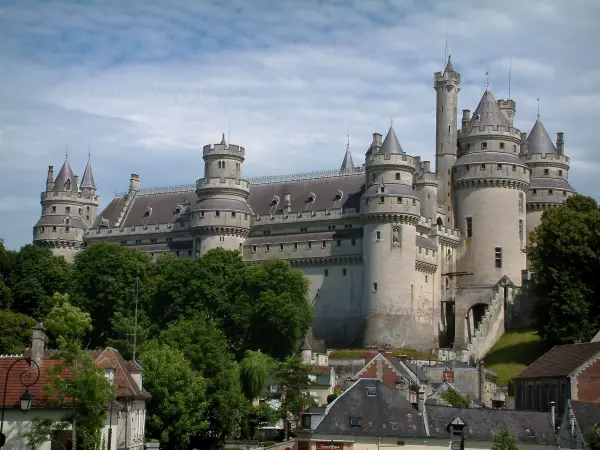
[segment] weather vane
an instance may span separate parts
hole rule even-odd
[[[489,76],[489,72],[487,71],[485,72],[486,78],[486,89],[489,89],[489,85],[490,81]]]
[[[540,98],[539,93],[538,91],[537,102],[537,117],[539,120],[540,114]]]

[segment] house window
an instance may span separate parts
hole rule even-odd
[[[400,173],[396,173],[395,175],[395,179],[398,180],[400,180]]]
[[[347,274],[347,269],[345,268],[343,268],[342,271],[343,276],[346,276]]]
[[[82,213],[82,208],[78,208],[78,214],[81,215]]]
[[[563,197],[566,197],[567,196],[567,192],[565,191],[563,191]]]
[[[351,243],[352,246],[355,246],[356,242],[356,239],[354,238],[352,238]]]
[[[150,242],[153,243],[157,243],[157,239],[150,239]]]
[[[56,206],[52,206],[52,212],[56,212]]]
[[[324,269],[324,276],[327,277],[328,277],[328,269]]]
[[[523,212],[523,194],[521,193],[519,193],[519,202],[518,204],[519,212]]]
[[[428,283],[428,275],[425,275],[425,283]]]
[[[295,242],[293,245],[293,250],[297,250],[298,246],[297,242],[296,244]]]
[[[188,256],[190,256],[191,258],[192,254],[192,250],[188,250]]]
[[[376,231],[376,241],[380,241],[381,239],[381,231]]]
[[[495,250],[495,267],[498,268],[502,268],[502,248],[500,247],[496,247]]]
[[[517,146],[515,143],[513,146],[513,151],[516,152],[517,150]]]
[[[55,226],[53,226],[52,229],[52,231],[56,232],[57,231],[57,227]]]
[[[500,149],[504,149],[505,148],[505,144],[504,142],[500,142],[499,147]]]
[[[231,212],[231,217],[234,218],[236,217],[236,212]]]
[[[66,213],[70,213],[71,208],[68,206],[66,208],[65,206],[65,211]]]
[[[300,230],[300,232],[307,232],[307,228],[305,227],[301,227]]]
[[[339,248],[341,245],[341,240],[337,240],[336,243]]]
[[[282,244],[279,245],[280,251],[283,251],[284,249],[284,245]]]
[[[121,245],[126,245],[127,243],[127,241],[125,240],[123,241],[121,241]]]
[[[380,197],[380,202],[382,205],[385,201],[385,198],[383,197],[384,196]]]
[[[256,253],[257,249],[257,247],[258,246],[254,245],[252,247],[252,252],[255,253]]]
[[[44,227],[42,227],[44,226],[40,227],[40,233],[44,233]]]
[[[471,149],[470,148],[470,144],[467,144],[466,147],[467,150]]]
[[[70,227],[65,227],[65,232],[68,233],[70,232]]]
[[[512,165],[512,171],[516,171],[516,165]]]
[[[548,195],[552,196],[553,194],[553,190],[551,189],[548,190]]]
[[[416,206],[416,199],[413,199],[412,204],[414,206]]]
[[[549,175],[549,169],[544,169],[544,175]]]
[[[361,426],[360,422],[360,418],[354,417],[350,417],[350,426],[353,427],[359,427]]]
[[[466,229],[467,237],[472,237],[473,235],[472,223],[472,219],[471,217],[467,217],[466,220]]]
[[[537,191],[535,188],[532,193],[532,195],[535,195],[533,196],[537,195]]]
[[[202,212],[200,213],[202,218],[204,217],[204,211],[200,211]]]
[[[466,165],[466,171],[469,171],[470,170],[470,166],[468,165]]]
[[[89,221],[90,220],[90,216],[88,215],[86,215],[86,220]]]
[[[377,282],[373,282],[372,288],[373,290],[373,292],[377,292],[378,287]]]
[[[482,142],[481,145],[481,149],[487,149],[487,142]]]

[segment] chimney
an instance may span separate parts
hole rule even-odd
[[[423,164],[423,171],[428,172],[432,171],[431,170],[431,168],[430,161],[424,161]]]
[[[54,170],[53,166],[50,165],[48,168],[47,179],[47,185],[46,190],[49,191],[53,189],[54,183]]]
[[[129,194],[131,194],[135,192],[139,189],[140,179],[139,175],[135,174],[131,174],[130,181],[129,190]]]
[[[39,322],[33,329],[33,335],[31,351],[31,369],[36,370],[41,369],[41,365],[44,354],[46,339],[46,330],[43,325],[43,322]]]
[[[365,364],[366,364],[370,361],[379,353],[378,348],[376,345],[366,345],[364,351]]]
[[[387,346],[383,348],[380,351],[388,361],[392,361],[393,357],[393,353],[392,352],[391,347]]]
[[[560,155],[564,155],[564,133],[562,132],[558,132],[557,134],[557,138],[556,143],[557,153]]]
[[[446,369],[445,369],[442,376],[443,377],[443,381],[447,381],[449,383],[454,383],[454,370],[450,368]]]
[[[380,148],[382,144],[382,135],[378,133],[373,133],[372,147],[375,149],[376,148]]]
[[[523,132],[521,134],[521,138],[520,153],[523,155],[527,154],[528,149],[527,138],[527,133]]]
[[[550,418],[552,425],[553,429],[556,430],[556,426],[555,407],[555,403],[556,402],[552,401],[550,403]]]
[[[461,112],[463,112],[462,121],[461,119],[462,127],[462,128],[466,128],[470,120],[470,110],[466,109],[465,109]]]
[[[75,175],[74,175],[74,189],[72,189],[76,192],[78,192],[79,188],[79,176]]]
[[[484,393],[485,389],[485,372],[484,361],[480,360],[478,365],[479,385],[479,401],[483,402]]]
[[[417,395],[417,408],[419,412],[424,412],[425,408],[425,389],[422,387],[420,387],[418,392]]]

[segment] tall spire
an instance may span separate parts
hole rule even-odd
[[[352,156],[349,149],[350,145],[349,136],[349,130],[347,133],[347,139],[346,150],[344,158],[341,166],[340,171],[348,171],[354,169],[354,164],[352,158]]]
[[[540,117],[540,98],[539,93],[538,91],[537,102],[537,119],[541,118]]]
[[[86,188],[89,189],[96,189],[96,186],[92,168],[90,155],[88,155],[88,161],[85,169],[80,187],[82,189]]]
[[[504,114],[500,109],[495,98],[490,90],[486,89],[478,105],[473,114],[470,124],[471,127],[475,126],[482,127],[490,125],[493,126],[501,126],[510,127],[510,124]]]
[[[380,151],[381,153],[390,154],[405,154],[399,142],[392,125],[391,125],[389,130],[382,144]]]
[[[557,150],[542,123],[538,118],[527,138],[527,154],[547,154],[551,153],[556,154]]]
[[[489,71],[487,71],[485,72],[486,78],[486,90],[489,90],[490,79],[489,76]]]

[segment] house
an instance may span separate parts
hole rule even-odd
[[[57,360],[52,358],[54,351],[45,349],[46,336],[43,324],[39,323],[34,329],[32,347],[21,355],[0,356],[0,393],[6,388],[6,407],[3,430],[6,437],[6,443],[2,450],[15,450],[24,448],[25,434],[35,419],[47,419],[58,421],[64,417],[68,410],[54,406],[50,403],[44,390],[51,368],[58,364]],[[112,439],[111,448],[115,449],[142,450],[144,445],[144,435],[146,412],[145,404],[150,395],[142,388],[142,368],[137,362],[125,361],[116,349],[108,347],[103,350],[91,351],[90,353],[96,365],[105,370],[105,376],[113,382],[116,388],[117,396],[107,407],[107,413],[102,434],[104,440]],[[71,430],[65,430],[40,446],[39,450],[56,450],[68,447],[71,437]],[[20,408],[20,401],[22,394],[27,391],[31,396],[31,409],[24,415]],[[5,387],[5,374],[12,365]],[[65,377],[70,376],[65,370]]]
[[[600,403],[584,402],[573,400],[568,400],[566,409],[562,417],[560,429],[558,433],[559,444],[563,448],[585,448],[588,444],[586,441],[586,433],[592,428],[600,424]]]
[[[555,402],[557,417],[561,417],[567,406],[568,400],[576,400],[588,402],[600,402],[600,342],[592,342],[588,343],[579,343],[556,346],[543,355],[524,370],[513,378],[515,385],[515,408],[521,410],[549,411],[551,402]]]
[[[383,448],[443,449],[472,447],[479,448],[492,448],[494,435],[503,429],[508,430],[515,438],[520,449],[541,449],[558,448],[551,415],[546,413],[484,408],[475,409],[428,405],[420,395],[415,404],[411,404],[402,393],[389,388],[381,380],[361,378],[321,412],[313,411],[302,417],[302,429],[297,431],[298,450],[328,450],[332,443],[336,450],[372,450]]]

